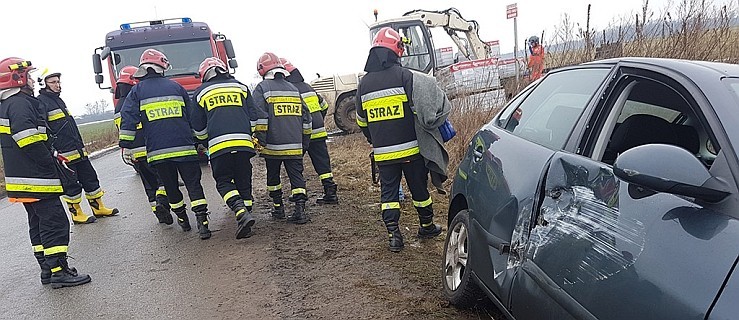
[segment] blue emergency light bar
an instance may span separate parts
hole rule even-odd
[[[165,21],[178,21],[182,23],[192,23],[192,19],[188,17],[184,17],[182,18],[174,18],[159,20],[143,21],[139,22],[125,23],[120,25],[120,29],[123,30],[129,30],[133,28],[134,26],[133,25],[139,26],[142,25],[150,25],[148,26],[159,25],[164,24]]]

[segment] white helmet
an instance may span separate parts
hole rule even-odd
[[[37,70],[40,70],[36,72],[38,75],[37,82],[39,86],[40,89],[44,89],[47,87],[46,84],[45,80],[50,77],[54,77],[54,76],[58,77],[62,76],[60,72],[54,72],[47,68],[42,68]]]

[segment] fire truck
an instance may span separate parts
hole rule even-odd
[[[138,66],[141,55],[147,48],[153,48],[165,54],[171,65],[171,69],[165,71],[165,76],[181,84],[191,95],[201,83],[198,71],[199,65],[205,58],[216,57],[223,61],[229,68],[229,73],[234,73],[238,66],[231,40],[221,33],[213,33],[209,26],[203,22],[195,22],[189,17],[125,23],[120,25],[120,29],[108,32],[105,38],[105,45],[94,49],[93,58],[93,67],[95,75],[95,81],[100,89],[107,90],[114,94],[119,70],[126,66]],[[108,83],[104,86],[105,78],[104,73],[107,73]],[[118,100],[113,96],[114,106]],[[106,72],[102,69],[105,62]]]

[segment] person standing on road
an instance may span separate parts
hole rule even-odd
[[[46,121],[52,137],[52,147],[70,161],[68,165],[75,173],[78,184],[66,190],[62,198],[67,204],[70,213],[75,224],[95,223],[96,217],[108,217],[118,214],[118,208],[107,208],[102,201],[104,193],[100,186],[97,174],[89,159],[84,143],[75,120],[70,114],[64,101],[60,98],[61,88],[60,73],[44,69],[40,74],[37,80],[40,88],[38,98],[41,104],[41,109],[45,114]],[[87,216],[82,210],[81,205],[83,189],[94,216]]]
[[[324,124],[324,120],[328,107],[327,102],[319,95],[315,91],[309,84],[305,83],[300,71],[287,60],[281,58],[281,62],[289,73],[286,79],[296,87],[299,91],[302,99],[307,106],[311,116],[312,124],[312,131],[310,137],[310,143],[306,151],[309,155],[312,163],[318,175],[324,190],[324,195],[315,200],[319,204],[338,204],[337,190],[337,186],[333,179],[333,175],[331,169],[330,159],[326,142],[327,138],[327,134]]]
[[[211,57],[206,59],[199,65],[199,76],[203,83],[193,94],[192,122],[196,137],[201,141],[207,141],[208,149],[213,176],[216,182],[216,188],[230,209],[234,212],[237,223],[236,240],[251,236],[251,228],[255,222],[252,213],[252,166],[250,162],[255,153],[251,133],[251,120],[257,121],[254,102],[249,89],[230,75],[227,67],[219,58]]]
[[[208,226],[207,204],[201,182],[201,171],[198,161],[198,156],[193,139],[193,133],[189,113],[191,103],[189,95],[183,87],[174,81],[164,77],[164,71],[171,67],[165,55],[154,49],[146,49],[141,55],[139,68],[133,75],[140,81],[129,92],[121,109],[120,148],[133,149],[137,126],[141,124],[144,132],[148,164],[156,170],[166,190],[170,206],[176,215],[179,224],[183,231],[191,230],[183,195],[179,189],[178,174],[184,181],[191,203],[191,209],[195,212],[200,239],[208,239],[212,236]]]
[[[289,200],[295,203],[294,212],[287,220],[292,223],[301,224],[309,222],[311,217],[305,212],[305,204],[308,200],[303,173],[303,150],[308,148],[312,126],[311,117],[306,105],[302,101],[299,90],[285,79],[289,74],[274,53],[266,52],[258,59],[257,70],[264,80],[256,86],[253,93],[258,119],[255,123],[255,135],[263,148],[259,155],[265,158],[267,174],[267,187],[273,202],[272,218],[277,219],[283,219],[285,214],[282,196],[282,185],[280,179],[280,171],[283,164],[288,175],[292,189]]]
[[[40,278],[42,284],[50,284],[54,288],[77,286],[91,281],[90,276],[79,272],[67,264],[67,254],[70,237],[70,228],[69,221],[59,197],[65,192],[59,170],[61,165],[57,164],[48,142],[44,118],[39,102],[33,95],[33,79],[29,77],[29,71],[34,69],[29,61],[19,58],[12,57],[0,60],[0,143],[5,173],[5,186],[11,203],[23,203],[28,215],[30,239],[34,254],[41,269]],[[61,160],[66,161],[61,155],[57,157]]]
[[[404,39],[392,28],[386,27],[379,30],[374,40],[364,69],[367,73],[360,81],[357,92],[357,122],[367,139],[373,145],[373,156],[380,172],[382,217],[389,235],[389,250],[397,253],[404,247],[403,238],[398,224],[400,215],[399,188],[401,177],[404,175],[411,192],[414,206],[417,210],[420,224],[417,234],[418,238],[430,238],[441,234],[441,227],[433,223],[432,200],[427,188],[429,170],[422,156],[415,127],[415,114],[419,106],[414,104],[416,75],[399,64],[404,50]]]
[[[146,160],[147,153],[146,152],[145,139],[142,125],[139,123],[136,127],[135,137],[131,144],[131,148],[122,148],[121,150],[124,162],[133,166],[139,174],[141,180],[151,208],[159,223],[170,225],[174,222],[164,187],[154,168],[151,167]],[[121,122],[121,110],[128,94],[132,88],[138,81],[133,75],[139,69],[134,66],[127,66],[122,68],[119,74],[115,90],[115,98],[118,99],[115,108],[114,122],[119,130]]]

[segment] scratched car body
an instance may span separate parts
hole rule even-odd
[[[469,306],[486,295],[511,319],[735,319],[739,316],[739,194],[739,161],[735,145],[739,146],[739,66],[730,64],[642,58],[621,58],[590,63],[553,71],[521,92],[473,137],[454,180],[442,270],[443,294],[455,306]]]

